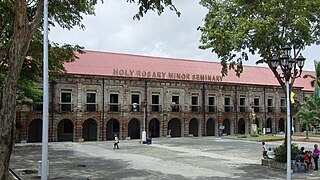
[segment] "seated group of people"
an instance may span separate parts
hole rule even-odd
[[[312,151],[304,151],[304,147],[301,147],[299,154],[295,157],[295,163],[297,167],[297,172],[302,172],[302,170],[306,173],[312,170],[313,169],[312,162]]]
[[[266,142],[262,142],[263,154],[263,158],[268,159],[273,159],[275,155],[274,154],[273,150],[269,147],[267,151],[267,149],[265,143]]]

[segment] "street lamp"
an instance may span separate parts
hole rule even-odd
[[[146,103],[143,103],[143,124],[142,139],[142,143],[145,144],[147,140],[146,131],[146,127],[145,129],[146,123]]]
[[[282,48],[281,47],[282,53],[282,54],[279,58],[274,56],[271,60],[271,67],[275,70],[273,71],[278,73],[277,68],[279,65],[282,71],[282,75],[277,74],[280,76],[281,80],[285,81],[286,88],[287,106],[287,135],[286,133],[287,139],[287,180],[291,180],[291,128],[290,107],[290,86],[289,82],[291,78],[291,82],[292,81],[296,78],[300,77],[301,75],[305,60],[306,60],[301,54],[297,57],[291,58],[291,46],[287,45]]]

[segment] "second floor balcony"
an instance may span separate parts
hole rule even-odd
[[[163,109],[161,109],[161,105],[157,104],[152,104],[154,105],[150,105],[150,111],[153,112],[159,112]]]
[[[60,112],[72,112],[72,104],[70,103],[61,103],[60,106]]]
[[[280,106],[280,112],[283,113],[287,112],[287,107],[286,106],[282,106],[281,108]]]
[[[268,106],[267,108],[267,112],[270,113],[271,113],[275,112],[275,108],[271,106]]]
[[[171,111],[174,112],[180,112],[180,105],[176,104],[171,106]]]
[[[224,112],[233,112],[233,106],[229,105],[225,105],[224,108]]]
[[[191,112],[200,112],[200,106],[198,105],[191,105]]]
[[[207,112],[217,112],[217,106],[213,105],[209,105],[208,107],[207,105]]]
[[[119,104],[109,104],[109,108],[108,111],[111,112],[120,112],[121,110],[120,106],[121,107]]]

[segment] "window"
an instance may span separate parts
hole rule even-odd
[[[199,112],[199,104],[198,106],[199,102],[198,103],[199,97],[197,96],[192,96],[191,99],[191,111],[194,112]]]
[[[136,94],[132,94],[131,96],[132,110],[134,112],[139,112],[140,110],[140,95]]]
[[[244,96],[240,96],[239,101],[239,111],[242,112],[246,112],[246,97]]]
[[[61,92],[60,103],[60,110],[64,112],[68,112],[72,111],[72,106],[71,101],[72,103],[72,97],[71,92]]]
[[[159,104],[159,95],[152,95],[152,96],[151,100],[152,98],[151,106],[151,111],[155,112],[159,112],[160,109]]]
[[[209,97],[208,101],[209,105],[209,112],[215,112],[216,110],[215,102],[215,98],[216,97],[213,96]]]
[[[118,94],[110,94],[110,98],[109,111],[114,112],[118,112],[119,110],[119,101]]]
[[[224,106],[225,112],[232,112],[231,99],[231,97],[229,96],[225,96],[224,101]]]
[[[259,108],[260,104],[260,100],[257,96],[255,99],[254,97],[254,112],[260,112],[260,106]]]
[[[286,102],[285,98],[281,98],[280,103],[280,111],[282,112],[286,112]]]
[[[86,111],[92,112],[97,110],[96,107],[96,93],[94,92],[87,92],[86,103]]]
[[[273,98],[271,97],[270,99],[270,96],[267,100],[267,111],[269,112],[273,112]]]
[[[172,96],[172,100],[171,104],[172,108],[172,112],[179,112],[179,96]]]

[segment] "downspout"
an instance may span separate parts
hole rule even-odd
[[[263,124],[264,126],[267,120],[267,116],[266,101],[266,91],[264,86],[263,91],[264,95],[263,93],[264,97],[264,123],[261,123],[260,127],[258,127],[262,129],[264,127]]]
[[[149,137],[149,127],[147,126],[148,122],[147,124],[148,118],[148,100],[147,96],[148,92],[147,93],[148,88],[147,86],[147,82],[145,79],[145,88],[144,97],[144,101],[145,105],[144,103],[145,109],[145,116],[144,123],[145,123],[144,125],[147,137]]]
[[[203,123],[204,131],[203,135],[206,136],[207,132],[205,131],[207,130],[206,127],[206,108],[205,103],[206,105],[205,100],[205,92],[206,92],[205,88],[205,84],[203,84],[202,93],[202,105],[203,109],[202,107],[203,119]],[[201,133],[201,128],[200,131]]]
[[[55,111],[54,107],[54,103],[55,97],[54,99],[55,91],[55,86],[56,82],[54,81],[53,81],[50,83],[51,87],[51,104],[50,102],[51,110],[51,133],[49,133],[49,139],[50,137],[49,141],[53,141],[54,137],[53,139],[54,123],[54,115]]]
[[[106,129],[105,124],[105,80],[103,77],[102,84],[102,126],[101,131],[103,132],[102,135],[102,141],[106,140],[106,131],[104,132],[104,128],[105,129]],[[119,138],[121,138],[120,136]]]
[[[237,113],[238,109],[238,105],[237,100],[238,99],[237,94],[237,85],[235,85],[235,101],[234,102],[235,106],[234,106],[235,108],[234,112],[235,110],[235,115],[236,121],[235,119],[235,124],[234,133],[236,130],[237,135],[239,133],[238,130],[238,111]],[[248,130],[249,132],[249,128],[248,126]]]

